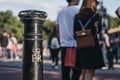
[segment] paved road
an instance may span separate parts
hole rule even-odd
[[[21,74],[22,68],[22,64],[21,60],[17,61],[10,61],[6,59],[2,59],[4,60],[0,60],[0,80],[22,80],[22,72]],[[119,59],[119,63],[114,65],[115,67],[115,69],[114,70],[100,69],[96,71],[95,75],[93,80],[120,80],[120,61]],[[44,55],[44,59],[43,57],[44,63],[43,61],[44,65],[43,66],[44,68],[43,75],[44,73],[43,80],[61,80],[61,77],[60,72],[61,74],[60,63],[59,65],[59,69],[55,69],[51,68],[51,60],[47,57],[49,56]]]
[[[116,63],[118,64],[114,64],[115,68],[114,70],[110,70],[106,69],[106,67],[103,69],[96,70],[95,75],[93,80],[120,80],[120,63]],[[51,80],[50,79],[56,80],[57,77],[57,80],[61,80],[60,70],[61,71],[59,68],[58,70],[54,69],[51,68],[50,65],[51,62],[47,60],[49,60],[47,57],[44,62],[45,63],[43,64],[48,66],[44,66],[44,74],[45,78],[43,79],[47,80]],[[47,76],[50,75],[49,77]]]

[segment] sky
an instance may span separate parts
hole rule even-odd
[[[67,4],[66,0],[0,0],[0,11],[2,11],[11,10],[13,13],[13,15],[18,16],[19,12],[25,10],[29,10],[33,9],[38,10],[45,11],[48,15],[47,19],[49,19],[53,21],[55,21],[58,13],[61,8],[62,7],[67,6]],[[117,17],[117,14],[116,16],[115,11],[119,6],[120,8],[120,0],[103,0],[103,4],[107,10],[107,13],[112,16]],[[79,3],[78,7],[79,9],[83,0],[80,0],[80,5]]]

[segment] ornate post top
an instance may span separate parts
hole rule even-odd
[[[21,21],[25,22],[28,21],[33,21],[44,22],[47,16],[47,13],[45,11],[33,10],[22,10],[24,11],[20,11],[18,15]]]

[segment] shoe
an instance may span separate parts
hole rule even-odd
[[[108,70],[114,70],[116,68],[112,67],[108,67]]]
[[[18,56],[14,59],[16,60],[19,60],[20,58]]]
[[[54,68],[54,69],[58,69],[58,68],[57,64]]]
[[[52,63],[51,67],[54,67],[55,65],[55,63]]]
[[[118,63],[118,60],[116,60],[116,63]]]
[[[13,61],[15,59],[11,58],[10,57],[10,61]]]

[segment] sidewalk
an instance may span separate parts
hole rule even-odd
[[[46,80],[61,80],[61,70],[60,66],[61,68],[60,63],[61,63],[59,60],[59,69],[54,69],[51,67],[51,63],[52,63],[50,59],[49,58],[49,54],[45,54],[44,52],[43,57],[43,79]],[[100,69],[96,70],[95,75],[93,80],[120,80],[120,75],[119,77],[120,73],[120,60],[119,58],[119,63],[115,63],[114,65],[115,69],[113,70],[109,70],[105,67],[104,69]],[[21,70],[20,73],[21,75],[22,69],[22,60],[21,59],[17,61],[10,61],[6,59],[2,59],[4,60],[0,60],[0,67],[4,67],[19,68]],[[19,55],[21,56],[22,53],[20,51]]]
[[[95,75],[93,80],[120,80],[120,58],[118,62],[119,63],[114,63],[114,68],[116,68],[112,70],[108,70],[107,67],[102,68],[104,69],[99,69],[95,71]],[[49,77],[48,79],[47,76],[48,75],[54,75],[52,78],[52,76],[51,76],[52,80],[55,80],[55,79],[54,76],[57,77],[58,79],[57,80],[61,80],[61,76],[60,72],[61,74],[61,69],[56,70],[51,68],[50,66],[51,64],[51,60],[49,58],[49,53],[45,54],[44,55],[44,68],[45,72],[44,70],[45,76],[45,80],[50,80],[50,76]],[[49,70],[51,71],[48,71]]]

